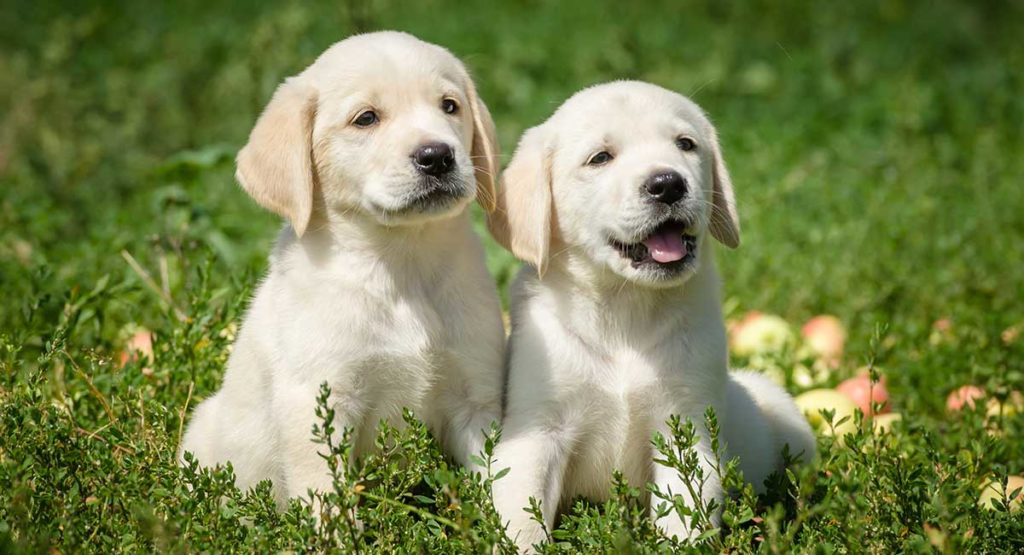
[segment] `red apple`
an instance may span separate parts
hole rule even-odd
[[[841,322],[837,317],[830,315],[819,315],[807,321],[801,329],[801,333],[807,345],[816,356],[832,365],[837,365],[843,353],[846,336],[846,332]]]
[[[966,405],[972,409],[975,405],[975,400],[979,400],[985,397],[985,391],[978,386],[970,385],[964,385],[950,393],[947,399],[947,409],[952,412],[960,411]]]
[[[144,328],[140,328],[134,333],[133,333],[126,343],[123,350],[119,354],[119,361],[121,367],[125,366],[128,362],[138,360],[143,357],[147,357],[151,362],[153,358],[153,333]],[[145,368],[141,371],[145,374],[151,374],[153,369]]]
[[[879,382],[872,382],[868,373],[859,373],[859,374],[842,382],[835,390],[849,397],[868,418],[874,414],[883,414],[889,412],[889,394],[885,385],[884,376]],[[876,405],[882,406],[875,411]]]

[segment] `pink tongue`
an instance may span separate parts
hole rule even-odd
[[[677,231],[670,230],[656,233],[642,242],[648,249],[652,258],[659,263],[668,263],[682,259],[687,253],[687,249],[683,242],[681,234]]]

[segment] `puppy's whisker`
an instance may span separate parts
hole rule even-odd
[[[477,166],[474,166],[474,172],[483,174],[491,178],[492,180],[495,179],[495,175],[487,170]]]
[[[729,225],[729,220],[728,216],[723,214],[712,206],[712,210],[706,211],[705,222],[703,222],[707,225],[716,224],[722,224]]]
[[[628,282],[627,280],[623,279],[622,279],[620,284],[616,291],[616,296],[618,296],[625,288]]]
[[[325,220],[321,222],[315,227],[311,228],[307,228],[307,233],[314,233],[322,231],[329,228],[329,223]]]
[[[472,160],[478,159],[482,159],[489,160],[490,157],[483,155],[471,155],[468,157]],[[501,160],[510,160],[512,154],[502,153],[496,157]]]
[[[572,247],[567,246],[566,247],[549,255],[549,258],[553,258],[558,257],[568,252],[571,248]]]
[[[711,80],[706,81],[700,85],[694,90],[688,94],[688,96],[695,97],[708,85],[714,82],[714,79],[709,79]]]

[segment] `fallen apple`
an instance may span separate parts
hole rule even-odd
[[[794,367],[792,373],[792,377],[793,383],[802,388],[808,388],[816,384],[816,376],[812,369],[804,365],[801,364]]]
[[[726,320],[726,330],[729,336],[730,342],[734,340],[736,335],[748,324],[758,319],[764,314],[759,311],[753,310],[748,312],[738,319]]]
[[[979,400],[985,397],[985,391],[978,386],[970,385],[964,385],[950,393],[947,398],[946,406],[949,411],[953,412],[962,410],[965,405],[971,408],[975,407],[975,400]]]
[[[866,417],[870,417],[875,414],[883,414],[889,412],[889,395],[885,383],[884,377],[877,382],[872,382],[867,372],[863,372],[840,383],[836,390],[851,399]],[[876,409],[877,404],[882,406]]]
[[[801,330],[801,334],[806,344],[815,356],[831,364],[836,365],[843,354],[846,337],[846,332],[841,322],[837,317],[830,315],[820,315],[812,318],[804,324]]]
[[[986,416],[990,418],[1001,416],[1006,417],[1012,416],[1024,411],[1024,394],[1015,390],[1010,393],[1005,400],[998,399],[994,396],[990,397],[986,404]]]
[[[807,389],[821,386],[825,382],[830,381],[834,368],[820,360],[816,360],[809,366],[803,363],[797,363],[793,368],[790,374],[793,383],[802,389]]]
[[[1020,337],[1022,328],[1024,328],[1024,324],[1018,324],[1009,327],[1004,330],[1001,334],[1001,338],[1004,344],[1009,345],[1016,341]]]
[[[152,332],[144,328],[138,328],[127,340],[123,349],[119,354],[119,366],[123,367],[130,362],[146,358],[152,361],[153,355],[153,336]],[[142,373],[151,373],[151,369],[145,368]]]
[[[734,354],[741,356],[751,356],[757,354],[780,352],[795,342],[795,335],[788,323],[778,316],[756,312],[751,312],[735,325],[731,339],[731,344]]]
[[[891,432],[892,427],[895,422],[902,420],[902,416],[900,413],[892,412],[893,413],[879,414],[874,417],[872,421],[872,425],[873,431],[877,434],[882,434]]]
[[[795,402],[798,407],[804,414],[813,429],[830,436],[833,432],[832,428],[821,413],[822,410],[834,410],[834,416],[832,420],[835,434],[841,436],[855,431],[857,427],[854,421],[854,415],[857,408],[853,401],[844,395],[834,390],[821,388],[808,391],[796,397]],[[844,417],[848,417],[846,421],[839,423]]]
[[[993,500],[1000,500],[1011,495],[1015,490],[1022,489],[1015,497],[1009,500],[1009,506],[1010,512],[1015,512],[1021,509],[1024,498],[1024,477],[1015,475],[1012,475],[1007,477],[1007,485],[1005,491],[1000,480],[993,480],[984,485],[979,500],[979,505],[986,509],[995,510],[995,506],[992,503]]]
[[[932,326],[932,332],[929,338],[929,342],[933,345],[937,345],[946,342],[950,341],[954,338],[953,323],[951,319],[947,318],[942,318],[935,321]]]

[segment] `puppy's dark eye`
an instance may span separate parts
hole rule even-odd
[[[691,151],[695,150],[697,146],[695,142],[691,138],[687,137],[680,137],[675,140],[676,145],[680,150],[685,151]]]
[[[358,115],[353,121],[354,125],[365,128],[373,125],[379,121],[378,115],[373,110],[366,110]]]
[[[613,157],[609,152],[605,151],[600,151],[591,156],[587,161],[587,165],[594,166],[598,166],[603,165],[611,161]]]
[[[442,99],[441,106],[442,110],[447,114],[454,114],[458,113],[459,107],[458,103],[454,99],[448,98]]]

